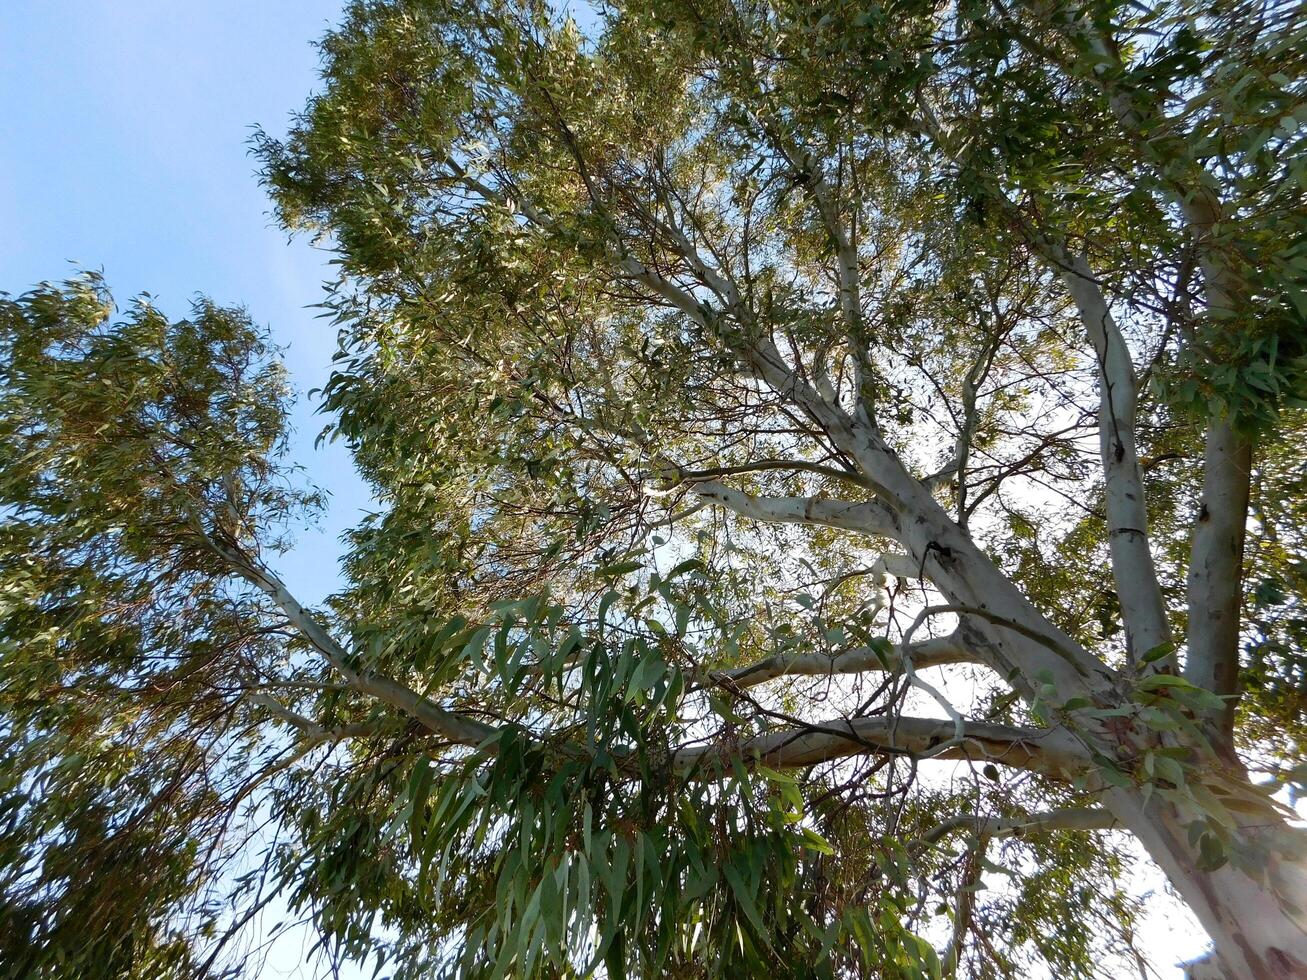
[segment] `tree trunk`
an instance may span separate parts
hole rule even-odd
[[[1239,691],[1239,648],[1243,591],[1243,566],[1252,459],[1251,440],[1237,432],[1227,420],[1212,420],[1208,427],[1205,455],[1205,471],[1201,506],[1193,534],[1190,565],[1188,573],[1189,621],[1185,676],[1196,685],[1226,698],[1225,706],[1213,721],[1213,741],[1230,761],[1235,761],[1233,734],[1236,701]]]
[[[1225,976],[1239,980],[1302,980],[1307,974],[1307,844],[1302,834],[1271,814],[1241,829],[1233,859],[1214,871],[1200,870],[1198,854],[1189,844],[1185,824],[1172,807],[1155,799],[1145,804],[1138,790],[1115,790],[1103,801],[1127,829],[1133,832],[1207,931]],[[1256,868],[1262,878],[1254,878],[1239,867]]]
[[[1228,977],[1258,980],[1307,979],[1307,834],[1290,827],[1272,810],[1259,815],[1238,833],[1234,858],[1215,871],[1201,870],[1199,849],[1189,844],[1188,825],[1170,804],[1155,797],[1146,802],[1140,787],[1108,791],[1103,802],[1125,828],[1133,832],[1207,930]],[[982,617],[972,617],[1000,671],[1016,668],[1010,682],[1027,698],[1052,676],[1059,701],[1082,695],[1119,704],[1126,697],[1121,678],[1050,623],[935,502],[930,493],[899,466],[903,479],[895,479],[892,467],[882,467],[875,475],[904,501],[903,542],[950,602],[985,610],[1028,631],[1021,633]],[[1088,733],[1084,739],[1105,756],[1114,756],[1117,747]],[[1245,779],[1240,770],[1228,770],[1225,778]],[[1252,877],[1239,868],[1254,868],[1262,877]],[[1047,641],[1034,640],[1030,634],[1046,637]]]

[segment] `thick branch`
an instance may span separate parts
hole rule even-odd
[[[1228,749],[1233,730],[1235,699],[1239,689],[1239,650],[1244,554],[1252,461],[1251,439],[1236,430],[1230,419],[1212,415],[1207,423],[1201,507],[1193,529],[1187,587],[1189,619],[1185,676],[1194,683],[1218,695],[1230,696],[1218,719],[1217,728],[1221,743]],[[1205,249],[1200,263],[1208,306],[1216,315],[1230,315],[1232,275],[1211,249]],[[1206,240],[1218,215],[1216,202],[1206,197],[1191,200],[1185,210],[1193,227]]]
[[[1244,550],[1252,452],[1250,441],[1235,431],[1228,421],[1213,419],[1208,426],[1202,501],[1193,534],[1187,585],[1189,620],[1185,677],[1196,685],[1227,698],[1216,725],[1222,742],[1228,746],[1233,730],[1235,698],[1239,691],[1239,650]]]
[[[673,766],[683,772],[705,765],[728,764],[732,758],[761,763],[772,768],[800,768],[855,755],[887,753],[923,756],[955,737],[955,723],[949,719],[874,717],[830,720],[801,728],[788,728],[757,736],[737,745],[687,745],[673,752]],[[965,722],[963,741],[932,757],[947,760],[982,760],[1036,772],[1057,779],[1067,779],[1092,768],[1090,754],[1065,730],[1017,728],[980,722]]]
[[[1245,529],[1249,495],[1248,475],[1251,465],[1251,446],[1226,423],[1214,421],[1208,430],[1203,491],[1199,514],[1193,533],[1188,579],[1189,621],[1185,677],[1193,683],[1222,697],[1239,694],[1239,647]],[[1232,731],[1235,702],[1231,697],[1223,710],[1220,729],[1227,738]]]
[[[1250,438],[1236,429],[1231,419],[1212,413],[1207,420],[1202,495],[1199,513],[1192,535],[1187,588],[1189,613],[1185,678],[1213,693],[1228,697],[1215,723],[1218,746],[1231,758],[1236,697],[1239,692],[1239,656],[1244,554],[1253,451]],[[1199,263],[1209,314],[1226,318],[1234,315],[1239,282],[1212,240],[1221,217],[1221,204],[1215,193],[1202,186],[1182,197],[1184,215],[1200,249]]]
[[[832,656],[816,652],[775,655],[748,666],[710,673],[711,679],[743,689],[759,685],[783,676],[825,676],[875,671],[898,672],[902,670],[902,661],[897,651],[883,654],[870,647],[857,647]],[[958,633],[949,636],[927,640],[911,645],[911,658],[915,668],[920,668],[966,663],[980,664],[985,662],[976,651],[966,648]]]
[[[1224,418],[1213,414],[1207,424],[1202,503],[1192,536],[1188,588],[1189,629],[1185,676],[1197,685],[1223,696],[1238,693],[1238,649],[1243,557],[1252,453],[1251,443]],[[1060,29],[1083,40],[1105,70],[1089,71],[1084,76],[1105,95],[1122,129],[1153,148],[1164,145],[1171,149],[1170,166],[1158,168],[1162,184],[1177,200],[1198,249],[1204,296],[1209,311],[1220,317],[1233,314],[1240,284],[1213,239],[1222,217],[1222,205],[1201,163],[1184,151],[1184,140],[1163,144],[1152,138],[1170,125],[1156,97],[1149,97],[1146,120],[1138,107],[1139,90],[1121,85],[1126,72],[1119,49],[1089,16],[1074,16],[1035,4],[1034,8]],[[1218,731],[1227,748],[1233,729],[1234,700],[1231,696],[1219,718]]]
[[[989,197],[1009,215],[1033,248],[1060,274],[1078,311],[1099,366],[1099,416],[1100,456],[1104,474],[1109,541],[1114,577],[1126,630],[1128,651],[1136,657],[1168,641],[1171,635],[1148,537],[1144,485],[1136,448],[1137,381],[1132,357],[1101,288],[1084,256],[1072,255],[1059,236],[1031,223],[995,180],[987,180]],[[959,158],[950,135],[924,97],[919,98],[921,126],[945,154]]]
[[[1190,681],[1216,694],[1230,696],[1217,721],[1219,741],[1228,751],[1233,729],[1234,697],[1238,693],[1240,608],[1242,598],[1243,562],[1252,457],[1252,442],[1234,428],[1229,419],[1213,414],[1207,422],[1202,499],[1192,538],[1187,592],[1189,617],[1185,674]],[[1215,241],[1223,210],[1219,197],[1209,185],[1202,164],[1185,153],[1178,161],[1182,166],[1159,167],[1162,183],[1180,204],[1185,222],[1197,245],[1205,300],[1209,313],[1228,318],[1236,310],[1240,284]],[[1090,72],[1086,76],[1103,92],[1123,129],[1135,137],[1151,137],[1167,124],[1155,98],[1147,107],[1148,121],[1141,115],[1136,102],[1137,91],[1127,90],[1120,84],[1125,71],[1117,45],[1110,43],[1090,17],[1051,17],[1055,24],[1087,41],[1092,53],[1111,70]]]
[[[689,491],[702,499],[750,519],[765,522],[827,526],[872,535],[895,536],[898,532],[897,520],[888,508],[876,501],[855,502],[807,497],[781,496],[777,497],[755,496],[714,481],[703,481],[690,484]]]
[[[695,470],[677,469],[676,477],[683,481],[699,481],[718,477],[774,470],[797,472],[809,472],[835,479],[845,481],[874,490],[876,489],[865,477],[858,473],[804,460],[784,459],[762,459],[753,462],[727,466]]]
[[[1127,633],[1127,650],[1136,657],[1170,640],[1170,633],[1147,532],[1147,516],[1143,479],[1136,447],[1137,407],[1137,381],[1131,356],[1102,290],[1094,278],[1086,260],[1050,243],[1044,251],[1050,260],[1061,267],[1062,277],[1075,303],[1098,360],[1100,400],[1099,417],[1100,452],[1105,482],[1106,507],[1113,572]]]

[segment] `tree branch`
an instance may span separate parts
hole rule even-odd
[[[1187,590],[1189,616],[1185,677],[1197,685],[1224,697],[1238,694],[1240,608],[1242,599],[1243,563],[1252,457],[1252,442],[1233,427],[1230,420],[1212,413],[1207,422],[1201,504],[1192,535]],[[1171,150],[1170,161],[1181,167],[1158,168],[1160,181],[1179,203],[1185,222],[1199,250],[1199,265],[1207,309],[1219,316],[1232,313],[1240,282],[1212,241],[1224,211],[1217,193],[1209,185],[1202,165],[1183,149]],[[1091,70],[1083,76],[1106,97],[1122,129],[1136,138],[1150,138],[1149,146],[1161,145],[1154,137],[1172,124],[1155,98],[1146,106],[1147,120],[1141,112],[1136,92],[1120,84],[1125,71],[1119,48],[1092,18],[1033,3],[1031,8],[1065,33],[1084,42],[1107,71]],[[1217,720],[1218,741],[1230,755],[1235,699],[1229,696]],[[1185,147],[1183,140],[1166,146]]]
[[[902,670],[901,656],[896,652],[881,654],[871,647],[857,647],[833,656],[816,652],[773,655],[748,666],[722,671],[708,672],[711,680],[745,689],[785,676],[825,676],[880,671],[894,673]],[[964,663],[981,664],[985,662],[980,655],[963,644],[959,632],[949,636],[926,640],[911,645],[911,657],[916,669]]]
[[[780,496],[776,497],[754,496],[715,481],[706,480],[693,483],[688,487],[689,491],[704,500],[750,519],[765,522],[827,526],[864,534],[894,537],[898,534],[898,519],[887,507],[877,501],[854,502],[810,497]]]
[[[209,537],[210,546],[227,561],[232,571],[265,593],[293,626],[333,668],[343,675],[350,686],[408,714],[431,731],[453,742],[469,746],[479,746],[498,734],[498,729],[442,708],[427,698],[390,679],[352,667],[348,653],[295,598],[281,580],[268,569],[226,545]]]
[[[1246,529],[1249,506],[1253,447],[1250,438],[1236,429],[1231,419],[1212,413],[1207,420],[1201,502],[1191,541],[1187,588],[1189,618],[1185,677],[1197,685],[1227,698],[1215,720],[1216,742],[1226,756],[1234,759],[1233,740],[1235,697],[1239,692],[1239,654]],[[1185,217],[1202,248],[1199,263],[1209,313],[1224,317],[1233,314],[1236,277],[1210,241],[1221,216],[1220,202],[1212,191],[1203,188],[1182,198]]]
[[[1104,808],[1061,808],[1020,817],[981,816],[972,814],[959,815],[941,822],[922,835],[910,848],[930,846],[954,831],[962,830],[992,838],[1000,838],[1061,830],[1082,831],[1110,829],[1118,825],[1117,818]]]
[[[1058,236],[1032,224],[994,179],[986,179],[987,193],[1018,226],[1029,243],[1060,275],[1078,311],[1099,366],[1099,428],[1100,456],[1105,482],[1106,507],[1114,580],[1122,609],[1129,653],[1136,657],[1170,640],[1170,632],[1147,531],[1147,512],[1142,473],[1136,449],[1137,380],[1131,355],[1102,289],[1084,257],[1072,254]],[[950,135],[923,95],[919,95],[920,125],[946,155],[959,160]]]
[[[319,736],[327,731],[322,725],[289,709],[276,699],[265,693],[255,692],[247,696],[248,701],[266,708],[283,721],[302,732],[310,736]]]
[[[1133,361],[1122,334],[1085,259],[1050,243],[1043,251],[1050,260],[1061,267],[1061,275],[1077,307],[1098,360],[1100,401],[1099,416],[1100,455],[1105,479],[1106,512],[1114,577],[1127,635],[1127,651],[1135,658],[1170,640],[1170,631],[1148,538],[1146,500],[1136,444],[1138,390]]]
[[[922,756],[954,737],[955,726],[952,720],[877,716],[827,721],[769,732],[734,745],[686,745],[674,751],[671,764],[680,772],[696,771],[703,766],[729,765],[731,759],[760,763],[773,768],[800,768],[851,756],[883,753]],[[1063,781],[1092,768],[1091,755],[1065,730],[1020,728],[970,721],[964,723],[964,740],[932,758],[947,760],[982,760],[1039,773]]]
[[[803,460],[779,459],[765,459],[743,464],[695,470],[677,469],[679,480],[692,482],[719,477],[746,473],[776,470],[811,472],[820,475],[852,483],[874,491],[876,487],[861,474]]]

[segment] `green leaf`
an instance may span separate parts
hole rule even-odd
[[[824,837],[807,827],[803,827],[802,832],[804,839],[804,843],[806,847],[819,853],[831,855],[835,854],[835,849]]]
[[[1167,641],[1151,648],[1142,655],[1139,659],[1140,664],[1150,664],[1168,657],[1175,653],[1177,646],[1173,641]]]
[[[745,914],[754,931],[754,936],[767,948],[771,949],[771,941],[755,903],[753,895],[736,868],[732,864],[728,863],[722,866],[722,872],[729,886],[737,904]]]

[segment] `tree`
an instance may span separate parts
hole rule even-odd
[[[1229,976],[1287,979],[1307,969],[1307,856],[1274,793],[1303,785],[1303,455],[1307,290],[1304,23],[1289,5],[632,2],[604,8],[585,29],[540,3],[358,2],[322,44],[324,84],[286,139],[257,141],[283,223],[330,238],[341,266],[328,303],[342,343],[322,400],[382,507],[350,535],[344,587],[323,611],[304,608],[273,571],[289,520],[315,500],[284,461],[286,391],[272,351],[243,312],[205,305],[175,324],[143,302],[117,320],[97,278],[38,288],[0,308],[3,557],[4,913],[27,973],[219,971],[229,937],[278,889],[313,917],[329,949],[413,975],[1012,976],[1042,961],[1060,975],[1091,975],[1132,950],[1133,903],[1119,882],[1136,840],[1206,927]],[[262,822],[277,827],[274,844],[252,855],[245,835]]]

